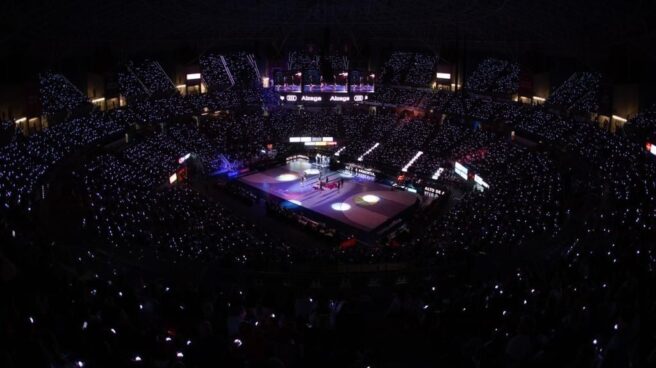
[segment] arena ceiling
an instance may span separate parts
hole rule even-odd
[[[440,46],[455,41],[514,50],[535,47],[566,53],[603,51],[618,45],[643,49],[653,55],[656,38],[653,25],[656,21],[656,7],[653,1],[530,0],[417,0],[413,1],[391,0],[285,0],[281,1],[251,0],[181,0],[174,1],[154,0],[80,0],[68,1],[4,0],[2,14],[0,44],[7,42],[24,42],[33,43],[59,41],[104,42],[198,41],[217,45],[250,41],[267,42],[279,51],[312,40],[321,41],[326,35],[358,46],[401,45],[439,50]]]

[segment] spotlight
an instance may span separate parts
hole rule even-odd
[[[336,211],[341,211],[341,212],[350,210],[351,206],[349,204],[345,203],[337,202],[338,203],[333,203],[331,206],[332,209]]]
[[[311,169],[306,169],[304,172],[308,175],[318,175],[320,172],[320,170],[315,168],[309,168]]]
[[[362,198],[363,201],[369,204],[374,204],[379,202],[381,198],[375,195],[367,194],[369,195],[364,195]]]
[[[298,176],[294,174],[282,174],[277,177],[277,178],[278,181],[285,182],[297,180]]]

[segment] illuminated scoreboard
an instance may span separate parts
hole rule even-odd
[[[290,137],[289,140],[290,143],[301,143],[307,146],[333,146],[338,143],[331,137],[311,137]]]

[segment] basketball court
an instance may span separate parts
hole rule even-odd
[[[371,232],[390,222],[417,203],[418,199],[415,194],[402,191],[392,191],[390,187],[375,182],[369,177],[356,175],[349,171],[331,171],[326,167],[313,164],[305,160],[296,160],[282,166],[245,176],[239,179],[243,184],[288,202],[294,206],[298,206],[365,232]],[[324,185],[319,185],[319,177],[323,181]]]

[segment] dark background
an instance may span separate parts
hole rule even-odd
[[[38,1],[34,0],[5,0],[0,10],[0,83],[20,83],[47,69],[63,73],[73,81],[80,73],[109,71],[128,60],[149,57],[158,59],[164,67],[195,62],[200,54],[209,51],[245,50],[255,53],[259,62],[279,63],[291,49],[348,55],[352,67],[376,69],[391,50],[401,50],[433,52],[448,62],[464,62],[469,68],[484,56],[496,56],[519,62],[523,69],[536,73],[549,71],[554,79],[564,79],[577,70],[599,70],[614,83],[639,83],[643,92],[654,78],[656,6],[653,1],[573,1],[561,0],[541,1],[498,0],[486,1],[436,0],[413,1],[371,0],[352,1],[342,0],[293,0],[275,1],[253,0],[190,0],[172,1],[150,0],[123,1],[111,0]]]

